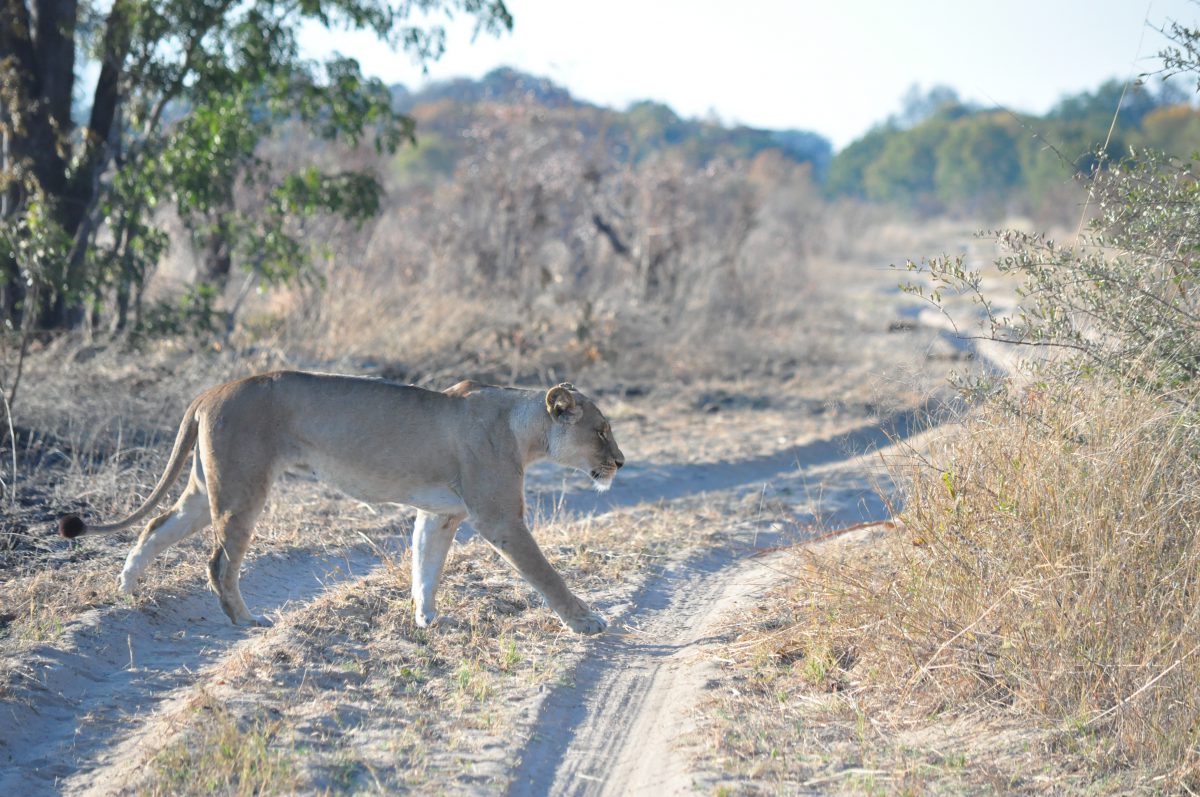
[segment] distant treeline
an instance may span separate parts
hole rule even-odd
[[[979,211],[1016,203],[1036,205],[1053,200],[1072,174],[1090,174],[1099,159],[1119,160],[1135,149],[1155,149],[1186,159],[1200,148],[1200,111],[1188,102],[1188,95],[1172,83],[1159,83],[1157,91],[1142,82],[1129,86],[1110,80],[1095,90],[1064,98],[1048,114],[1040,117],[972,106],[959,100],[953,90],[938,87],[923,95],[913,90],[905,100],[905,111],[875,128],[839,152],[830,166],[825,187],[830,194],[911,205],[930,212],[965,209]]]
[[[833,157],[830,141],[816,133],[798,130],[767,130],[741,126],[726,126],[718,120],[685,120],[665,105],[649,101],[636,102],[623,112],[600,107],[573,98],[565,89],[544,78],[534,77],[509,68],[499,68],[477,80],[459,79],[434,84],[416,94],[399,85],[391,87],[398,110],[412,115],[418,122],[417,134],[422,154],[413,165],[449,174],[463,147],[454,141],[468,125],[473,107],[481,103],[506,104],[532,104],[545,107],[548,111],[569,112],[574,118],[580,133],[580,146],[595,149],[598,160],[637,163],[654,156],[668,153],[700,166],[713,161],[750,159],[764,150],[778,150],[794,162],[811,164],[817,179],[823,181]]]
[[[1072,175],[1090,173],[1102,151],[1111,160],[1126,156],[1132,148],[1152,148],[1185,158],[1200,149],[1200,113],[1184,90],[1168,82],[1126,84],[1113,80],[1092,91],[1066,97],[1043,117],[978,106],[962,101],[952,89],[938,86],[923,92],[914,87],[904,99],[901,110],[835,155],[829,141],[817,133],[798,130],[775,131],[681,118],[665,105],[644,100],[621,112],[581,102],[549,80],[502,67],[477,81],[465,79],[442,82],[414,94],[397,85],[392,91],[399,109],[417,118],[419,149],[400,154],[406,169],[449,175],[463,148],[456,140],[478,103],[540,105],[553,112],[570,112],[580,133],[580,146],[596,148],[598,157],[634,163],[669,153],[699,166],[714,160],[750,159],[764,150],[777,149],[794,162],[811,164],[813,175],[830,196],[899,204],[932,213],[947,211],[985,212],[1019,206],[1034,208],[1061,203],[1072,190]]]

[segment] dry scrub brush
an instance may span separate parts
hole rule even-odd
[[[938,713],[1008,707],[1050,722],[1061,748],[1086,756],[1101,771],[1114,767],[1147,767],[1179,783],[1200,783],[1200,429],[1196,405],[1095,382],[994,400],[965,421],[961,432],[926,457],[914,454],[900,461],[910,486],[902,517],[907,530],[889,558],[865,568],[818,572],[818,593],[799,599],[794,635],[808,647],[852,651],[855,677],[867,676],[869,689]],[[809,625],[819,615],[829,623],[818,630]]]
[[[431,371],[448,369],[505,380],[552,380],[594,365],[609,365],[628,375],[706,369],[721,373],[758,368],[765,362],[820,360],[822,348],[809,333],[832,312],[816,301],[818,285],[805,267],[813,253],[830,247],[824,222],[831,213],[804,168],[770,151],[749,162],[714,162],[700,167],[670,154],[633,164],[582,137],[570,112],[527,107],[483,106],[461,137],[463,153],[450,176],[436,178],[404,168],[413,155],[379,167],[395,169],[382,215],[357,238],[346,238],[324,275],[324,286],[246,311],[246,331],[279,331],[286,346],[321,358],[368,357],[403,366],[406,378],[428,378]]]

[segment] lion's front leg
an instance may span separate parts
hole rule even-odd
[[[460,515],[444,516],[418,511],[413,533],[412,556],[412,589],[416,625],[426,628],[436,617],[436,594],[448,552],[452,544],[455,533],[464,516]]]
[[[477,530],[533,587],[539,591],[567,627],[580,634],[598,634],[607,627],[606,621],[571,592],[562,578],[544,556],[522,518],[509,516],[508,518],[480,517],[474,519]]]

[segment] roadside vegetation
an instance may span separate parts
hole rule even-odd
[[[856,793],[961,791],[1130,793],[1193,792],[1200,788],[1200,615],[1200,378],[1200,247],[1195,236],[1200,205],[1194,162],[1136,149],[1089,182],[1092,219],[1085,234],[1065,244],[1017,231],[996,235],[1005,250],[986,277],[957,257],[908,264],[915,276],[912,291],[951,314],[965,297],[981,309],[982,325],[963,332],[1027,347],[1032,356],[1019,373],[961,380],[969,404],[948,433],[931,436],[889,464],[901,488],[897,523],[795,552],[795,578],[763,600],[768,612],[748,617],[744,635],[729,646],[724,693],[709,703],[712,748],[731,784],[773,782],[796,790],[828,788]],[[1176,29],[1178,48],[1163,54],[1174,70],[1197,76],[1196,31]],[[1010,285],[1018,284],[1019,304],[1011,312],[994,309]]]

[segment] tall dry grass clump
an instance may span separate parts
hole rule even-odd
[[[872,638],[850,633],[887,682],[946,707],[999,702],[1055,721],[1074,750],[1093,757],[1098,772],[1114,764],[1152,768],[1185,789],[1200,784],[1200,345],[1200,265],[1195,234],[1200,198],[1196,164],[1152,152],[1135,152],[1091,175],[1089,193],[1096,213],[1086,233],[1067,245],[1015,232],[999,235],[1007,253],[994,265],[1019,283],[1020,304],[1012,314],[995,311],[981,274],[963,268],[961,258],[926,261],[936,289],[925,295],[937,304],[952,293],[969,295],[984,308],[993,339],[1023,343],[1044,356],[1036,367],[1037,386],[994,391],[933,454],[901,459],[909,487],[902,516],[915,545],[893,565],[891,583],[851,582],[842,605],[876,631]],[[1176,66],[1200,76],[1200,31],[1177,29],[1187,59]]]
[[[910,486],[902,518],[908,530],[907,552],[894,561],[890,581],[844,581],[832,599],[865,670],[879,673],[878,683],[899,687],[938,710],[992,704],[1010,706],[1061,723],[1061,739],[1100,764],[1150,766],[1187,782],[1200,778],[1200,405],[1123,389],[1110,383],[1091,381],[990,402],[964,422],[963,431],[926,457],[903,459]]]

